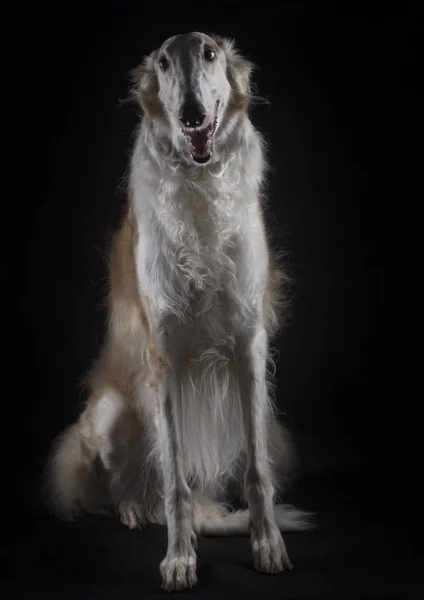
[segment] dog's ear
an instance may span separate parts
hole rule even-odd
[[[251,75],[255,67],[253,63],[242,56],[240,54],[236,48],[234,40],[216,35],[211,36],[215,42],[225,53],[227,65],[227,76],[233,91],[232,98],[232,105],[235,110],[243,110],[247,108],[249,101],[250,93]]]
[[[129,73],[133,84],[132,91],[146,114],[151,117],[157,116],[161,113],[159,98],[158,99],[159,86],[155,68],[155,61],[157,57],[157,51],[154,51],[145,57],[140,65]]]

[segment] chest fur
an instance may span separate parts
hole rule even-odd
[[[237,241],[244,225],[245,217],[242,210],[242,190],[238,190],[227,181],[189,180],[177,176],[172,180],[158,185],[154,191],[157,198],[155,205],[145,208],[139,224],[140,233],[137,251],[137,270],[143,291],[151,301],[153,311],[159,320],[173,316],[177,321],[194,324],[199,318],[204,321],[206,313],[213,320],[222,321],[229,314],[235,295],[237,283]]]

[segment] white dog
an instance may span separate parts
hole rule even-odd
[[[108,339],[88,379],[90,397],[80,419],[57,438],[49,461],[48,480],[52,507],[58,515],[69,519],[81,512],[96,514],[115,512],[131,528],[150,522],[168,525],[168,551],[160,567],[165,590],[180,590],[196,584],[196,534],[213,535],[250,534],[255,568],[269,574],[292,568],[280,530],[308,528],[308,514],[287,505],[275,505],[279,474],[288,461],[288,438],[276,418],[269,396],[267,376],[270,337],[277,327],[282,275],[271,251],[263,220],[260,195],[265,170],[263,142],[247,115],[252,64],[237,53],[231,41],[194,32],[170,38],[159,49],[148,56],[134,74],[135,91],[144,113],[132,156],[127,209],[120,228],[114,235],[110,261],[109,319]],[[227,502],[237,499],[248,507],[232,511]]]

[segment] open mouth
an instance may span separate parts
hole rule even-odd
[[[210,159],[213,152],[213,140],[218,121],[217,116],[217,112],[219,101],[216,102],[215,115],[213,119],[209,124],[209,125],[203,128],[191,129],[182,129],[182,132],[186,138],[189,146],[189,150],[194,161],[199,164],[206,164]]]

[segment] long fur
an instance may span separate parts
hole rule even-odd
[[[240,362],[251,343],[259,349],[266,335],[266,358],[272,363],[269,344],[284,317],[286,277],[270,244],[263,217],[262,197],[266,170],[264,142],[247,115],[253,65],[239,54],[230,40],[193,34],[184,38],[193,44],[205,39],[213,45],[223,66],[214,66],[222,91],[221,110],[211,163],[200,167],[192,162],[165,99],[157,63],[161,50],[151,53],[133,73],[133,91],[143,111],[130,166],[128,204],[121,226],[114,234],[109,264],[108,335],[98,359],[87,378],[89,397],[81,417],[54,441],[47,472],[50,507],[62,518],[73,518],[81,514],[117,514],[128,527],[143,526],[147,521],[170,525],[167,478],[184,491],[187,482],[195,533],[207,535],[249,534],[252,516],[248,508],[232,511],[228,503],[235,500],[246,506],[246,473],[253,447],[246,430],[246,401],[242,389]],[[269,479],[274,499],[281,489],[281,475],[289,471],[292,449],[288,434],[276,417],[269,393],[260,410],[266,427],[266,448],[262,450],[263,476]],[[299,530],[311,526],[308,513],[280,504],[273,511],[280,530]],[[166,372],[179,381],[169,414],[159,398]],[[167,589],[191,586],[196,577],[187,569],[185,584],[169,574],[170,560],[161,570]],[[174,444],[174,455],[167,454],[166,443]],[[182,469],[176,480],[173,469]],[[163,429],[168,418],[173,426]]]

